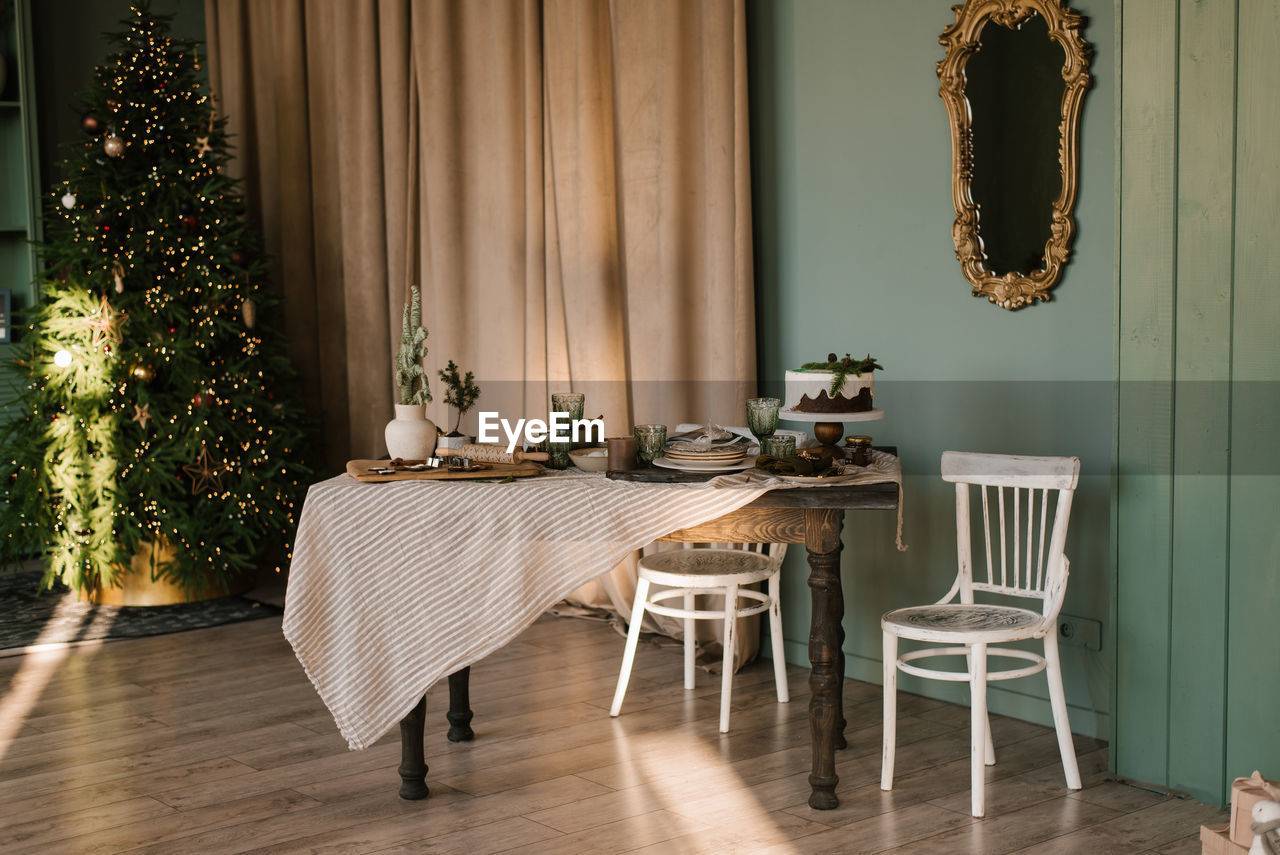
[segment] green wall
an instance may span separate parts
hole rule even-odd
[[[1120,773],[1222,803],[1232,779],[1257,769],[1280,778],[1280,634],[1280,535],[1275,516],[1280,503],[1280,456],[1275,435],[1280,422],[1279,254],[1274,243],[1280,224],[1280,111],[1274,91],[1279,75],[1280,5],[1271,0],[1124,0],[1121,21],[1121,92],[1118,355],[1117,599],[1118,647],[1115,758]]]
[[[1051,302],[1011,313],[973,297],[953,254],[949,127],[934,68],[943,55],[937,37],[954,19],[950,0],[751,0],[748,30],[761,387],[779,392],[784,371],[831,352],[873,353],[886,368],[877,377],[877,396],[887,418],[866,427],[877,442],[898,445],[905,466],[905,554],[894,550],[893,521],[889,514],[850,513],[845,521],[843,573],[847,605],[847,675],[880,682],[880,615],[890,608],[933,601],[945,593],[954,574],[954,490],[937,478],[943,449],[1080,456],[1085,473],[1075,502],[1068,550],[1073,570],[1064,612],[1103,622],[1102,651],[1063,646],[1063,665],[1073,730],[1109,739],[1113,656],[1110,482],[1113,440],[1114,178],[1114,67],[1112,3],[1098,0],[1072,4],[1091,19],[1083,34],[1094,46],[1094,85],[1084,102],[1078,232],[1073,256]],[[789,661],[805,664],[809,601],[802,551],[795,551],[785,576],[784,613]],[[992,710],[1048,723],[1051,719],[1043,677],[993,687]],[[905,689],[968,702],[964,687],[903,679]]]

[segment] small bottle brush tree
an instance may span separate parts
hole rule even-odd
[[[446,404],[455,408],[457,412],[457,417],[453,430],[447,435],[451,437],[462,436],[459,429],[462,418],[475,404],[480,394],[480,389],[473,381],[475,376],[469,370],[464,376],[460,376],[460,368],[450,359],[445,369],[437,372],[441,381],[445,384],[447,392],[444,400]]]
[[[37,281],[39,297],[17,349],[18,398],[0,435],[0,477],[9,501],[0,519],[0,558],[10,564],[38,554],[47,562],[45,585],[58,578],[77,590],[110,586],[144,547],[151,544],[152,572],[194,592],[222,588],[238,573],[258,568],[261,558],[287,556],[301,493],[311,472],[298,460],[304,422],[283,337],[271,327],[278,301],[264,286],[268,270],[256,233],[247,226],[238,186],[221,171],[228,158],[225,119],[217,116],[199,73],[195,42],[169,38],[167,19],[151,15],[145,6],[134,9],[125,31],[111,38],[116,50],[96,71],[96,82],[80,106],[85,137],[68,148],[62,171],[69,177],[52,192],[45,210],[44,272]],[[158,565],[155,558],[166,546],[171,553]]]
[[[428,352],[426,341],[429,332],[421,324],[421,298],[419,285],[411,286],[410,301],[405,304],[402,317],[402,332],[399,349],[394,362],[394,379],[399,390],[400,404],[419,405],[432,402],[428,379],[422,363]]]

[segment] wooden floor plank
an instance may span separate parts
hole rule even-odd
[[[1072,853],[1087,852],[1091,855],[1116,855],[1149,849],[1156,849],[1187,837],[1188,825],[1197,826],[1201,824],[1226,821],[1226,814],[1220,810],[1181,799],[1165,799],[1147,807],[1046,840],[1020,850],[1031,855],[1048,855],[1052,853]]]
[[[990,812],[983,820],[971,820],[968,824],[936,834],[918,837],[910,846],[902,846],[899,852],[921,854],[943,852],[970,855],[998,855],[1017,851],[1027,846],[1115,818],[1119,815],[1117,811],[1087,802],[1064,797],[1039,802],[1027,807],[997,815]],[[1074,853],[1091,852],[1087,849],[1074,849]]]
[[[949,829],[966,828],[974,823],[973,818],[927,804],[918,804],[894,811],[878,814],[850,825],[805,836],[799,839],[758,850],[761,855],[845,855],[851,852],[905,851],[908,844]],[[936,853],[952,853],[950,849],[931,849]]]
[[[1075,738],[1085,790],[1067,792],[1052,730],[993,716],[999,763],[987,771],[988,818],[969,818],[968,711],[940,701],[902,693],[898,726],[898,771],[893,792],[879,791],[880,687],[846,680],[844,694],[848,748],[837,753],[840,808],[816,812],[809,807],[808,672],[789,667],[792,702],[777,704],[769,661],[754,662],[736,676],[730,734],[718,733],[719,678],[699,670],[695,691],[683,691],[680,647],[647,644],[639,654],[621,717],[608,716],[624,639],[605,623],[543,616],[509,647],[472,668],[475,742],[456,744],[444,740],[447,691],[443,685],[429,691],[426,751],[431,798],[416,803],[397,799],[398,734],[394,730],[364,752],[350,752],[289,648],[277,617],[175,635],[80,646],[0,660],[0,685],[29,699],[0,758],[0,853],[262,853],[322,855],[437,853],[682,853],[961,852],[1194,852],[1199,823],[1221,812],[1108,780],[1105,747],[1094,739]]]
[[[191,840],[193,853],[252,852],[256,855],[343,855],[355,852],[371,852],[449,836],[464,830],[481,828],[513,817],[590,797],[602,791],[600,786],[573,776],[566,776],[483,797],[475,797],[442,787],[428,779],[433,794],[423,802],[401,802],[384,794],[374,794],[355,801],[368,805],[358,822],[335,823],[330,817],[343,811],[343,806],[328,806],[313,817],[299,816],[305,820],[315,818],[309,832],[287,835],[302,829],[262,827],[238,842],[259,841],[242,849],[228,844],[203,848],[214,841]]]

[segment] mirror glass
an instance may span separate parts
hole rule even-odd
[[[1074,211],[1078,187],[1079,133],[1082,100],[1092,80],[1088,71],[1091,49],[1080,33],[1086,20],[1059,0],[969,0],[952,8],[957,18],[938,38],[947,52],[936,68],[950,127],[952,161],[953,240],[956,257],[972,294],[1010,311],[1049,300],[1069,258],[1075,230]]]
[[[1061,46],[1050,39],[1045,19],[1034,13],[1015,30],[989,19],[980,33],[981,46],[966,63],[965,95],[970,105],[973,144],[972,199],[978,207],[978,228],[985,256],[985,270],[996,276],[1045,269],[1045,247],[1050,240],[1053,203],[1063,189],[1059,156],[1061,109],[1065,84],[1062,76],[1064,53]]]

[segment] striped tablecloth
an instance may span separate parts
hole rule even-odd
[[[351,748],[364,749],[393,727],[437,680],[476,662],[508,643],[549,607],[591,579],[610,570],[634,550],[672,531],[710,521],[744,506],[768,490],[787,485],[756,472],[722,476],[704,484],[636,484],[572,471],[507,483],[407,481],[377,484],[360,483],[344,475],[313,485],[306,496],[296,540],[287,593],[283,632]]]

